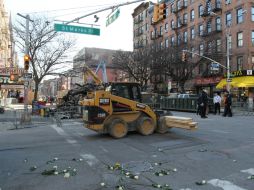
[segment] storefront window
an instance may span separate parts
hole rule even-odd
[[[243,56],[239,56],[238,58],[237,56],[237,70],[242,70],[243,68]]]

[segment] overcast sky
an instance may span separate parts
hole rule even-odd
[[[121,3],[128,2],[123,0],[56,0],[4,0],[5,6],[8,12],[9,10],[13,18],[14,23],[16,18],[16,13],[26,14],[30,14],[32,18],[32,16],[38,14],[43,14],[47,16],[53,20],[61,20],[68,21],[94,11],[100,9]],[[78,38],[77,51],[84,47],[94,47],[112,49],[133,50],[133,34],[132,15],[134,8],[140,4],[141,2],[133,4],[129,5],[120,8],[120,17],[113,23],[107,27],[105,25],[107,16],[112,11],[106,11],[102,13],[97,14],[100,18],[98,23],[95,23],[100,25],[101,32],[101,36],[96,36],[81,34],[75,34]],[[95,24],[93,16],[91,16],[84,19],[80,20],[80,22],[92,24]]]

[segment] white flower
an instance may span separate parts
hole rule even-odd
[[[158,163],[154,163],[155,166],[158,166]]]
[[[161,173],[159,173],[159,176],[163,176],[163,174]]]
[[[58,172],[56,171],[55,170],[54,175],[58,175]]]
[[[124,187],[120,186],[119,185],[118,190],[123,190],[123,188]]]
[[[57,161],[59,159],[56,157],[52,160]]]
[[[161,152],[163,150],[160,148],[157,150]]]
[[[138,180],[136,179],[139,179],[139,176],[135,175],[134,178],[134,179]]]
[[[53,166],[53,169],[57,170],[57,166]]]
[[[73,171],[74,172],[76,172],[78,170],[74,168]]]
[[[160,188],[161,188],[161,185],[158,184],[157,187]]]
[[[125,175],[127,175],[127,176],[131,174],[128,172],[126,172]]]
[[[112,165],[110,168],[110,170],[113,170],[114,169]]]
[[[64,178],[69,178],[70,177],[70,173],[68,172],[64,174]]]
[[[82,159],[81,157],[79,160],[80,162],[84,160]]]
[[[65,173],[68,171],[66,169],[62,171]]]
[[[174,167],[173,172],[177,172],[177,169],[175,168]]]
[[[203,179],[201,183],[203,184],[206,184],[206,181],[204,180]]]
[[[169,185],[167,184],[165,184],[165,187],[169,187]]]
[[[102,182],[102,183],[99,184],[103,187],[104,185],[105,187],[105,183]]]
[[[68,169],[70,170],[71,168],[69,165]]]

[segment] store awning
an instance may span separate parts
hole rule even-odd
[[[237,87],[235,88],[242,87],[254,87],[254,76],[241,76],[243,77],[238,77],[232,78],[232,82],[230,82],[231,87]],[[223,87],[227,85],[226,79],[222,79],[218,84],[216,87],[218,89],[223,89]]]

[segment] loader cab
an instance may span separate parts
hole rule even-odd
[[[113,82],[115,83],[111,83],[106,90],[111,92],[111,94],[125,98],[139,102],[142,102],[140,86],[139,83],[125,82]]]

